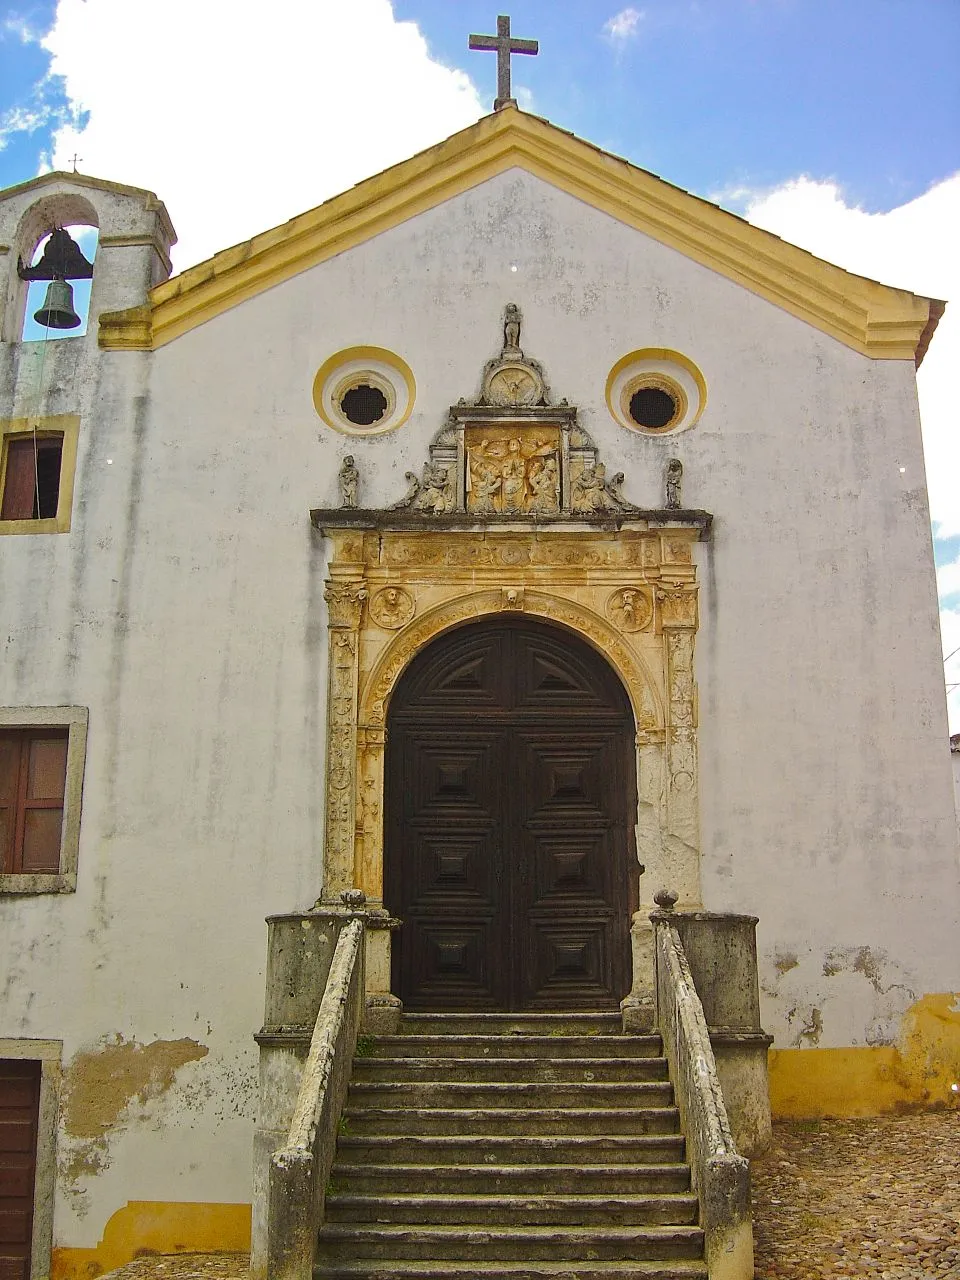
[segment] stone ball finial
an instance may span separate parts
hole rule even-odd
[[[358,889],[355,888],[341,891],[340,896],[342,902],[348,909],[356,911],[362,910],[365,906],[367,900],[365,892]]]
[[[678,900],[678,895],[673,891],[666,889],[661,889],[654,897],[654,902],[660,909],[666,912],[672,912]]]

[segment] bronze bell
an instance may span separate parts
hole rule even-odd
[[[75,328],[81,324],[81,317],[74,311],[72,286],[65,280],[53,279],[48,286],[43,306],[34,314],[34,319],[41,325],[48,328],[62,330]]]

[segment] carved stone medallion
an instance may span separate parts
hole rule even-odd
[[[401,587],[386,587],[374,595],[369,607],[370,616],[381,628],[392,630],[402,628],[415,614],[415,604],[411,594]]]
[[[608,619],[623,632],[632,633],[647,627],[652,620],[653,606],[649,593],[635,587],[626,587],[613,592],[606,602],[606,612]]]
[[[498,362],[494,368],[488,372],[484,381],[483,394],[487,403],[498,406],[519,406],[539,404],[543,398],[544,391],[543,380],[531,364],[518,361]]]

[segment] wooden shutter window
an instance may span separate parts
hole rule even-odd
[[[68,730],[15,729],[0,731],[0,870],[10,873],[37,874],[59,873],[68,741]]]
[[[0,519],[11,520],[55,518],[57,514],[63,443],[63,436],[39,436],[35,438],[31,435],[7,439],[2,502],[0,506]]]

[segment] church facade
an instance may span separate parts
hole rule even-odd
[[[26,1226],[19,1277],[95,1275],[143,1251],[247,1246],[267,917],[364,892],[386,923],[368,935],[367,999],[372,1025],[400,1009],[622,1009],[627,1025],[643,1026],[652,1002],[651,908],[658,891],[675,892],[680,910],[754,914],[774,1116],[861,1115],[954,1103],[960,1056],[956,960],[960,874],[915,373],[943,304],[848,274],[508,104],[462,133],[283,225],[170,278],[171,220],[152,193],[74,174],[51,174],[0,193],[0,427],[2,434],[0,741],[4,858],[0,879],[0,1101],[27,1124],[31,1186],[8,1209]],[[25,264],[53,228],[81,224],[99,228],[87,336],[24,342]],[[57,484],[41,495],[41,457]]]

